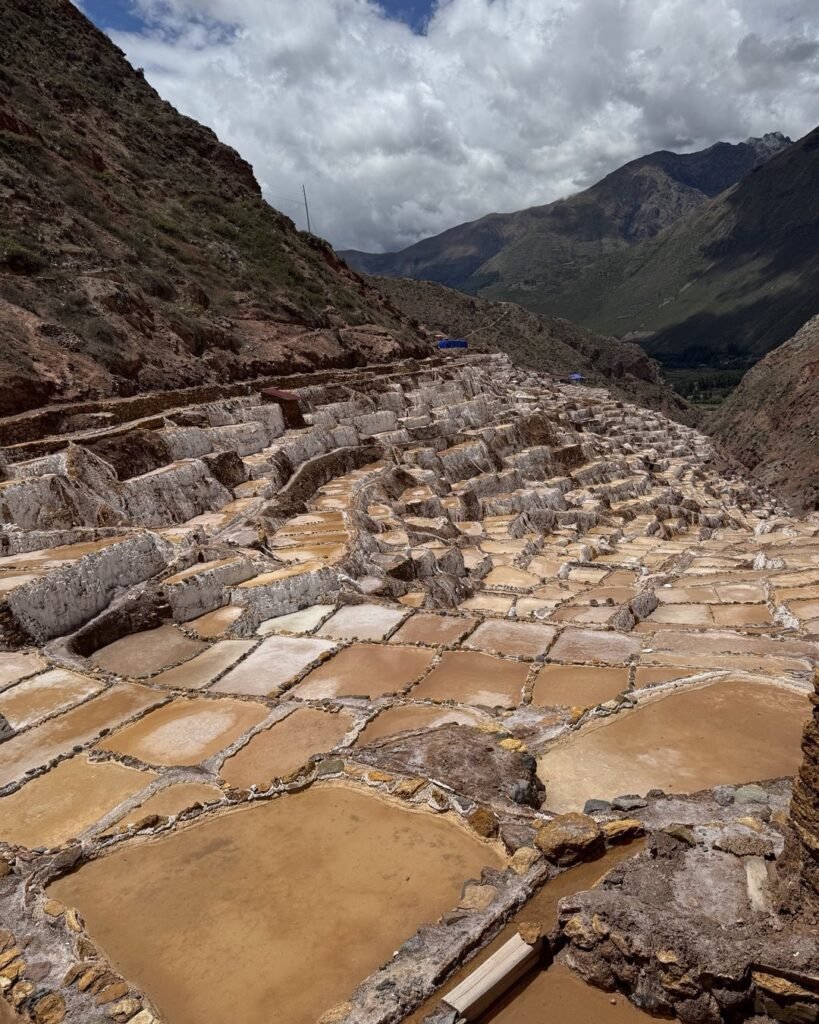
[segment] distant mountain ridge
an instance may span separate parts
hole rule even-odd
[[[766,162],[731,188],[658,235],[595,263],[563,290],[558,305],[561,314],[595,331],[639,338],[647,351],[666,366],[681,368],[704,366],[745,369],[791,336],[819,310],[819,127]],[[534,308],[551,309],[555,304],[534,302]]]
[[[368,274],[429,280],[485,297],[510,299],[543,312],[551,312],[549,304],[590,265],[641,240],[651,238],[732,185],[791,143],[783,134],[776,132],[738,144],[719,142],[704,150],[684,155],[662,150],[629,162],[584,191],[552,203],[507,214],[492,214],[425,239],[397,253],[373,254],[350,250],[340,253],[352,268]]]

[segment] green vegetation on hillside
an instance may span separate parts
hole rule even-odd
[[[657,237],[597,263],[566,289],[557,305],[559,313],[594,329],[623,335],[638,334],[646,350],[670,368],[747,369],[754,361],[792,335],[819,307],[819,128],[759,168],[734,187]],[[554,304],[535,301],[529,303],[533,308],[554,309]]]

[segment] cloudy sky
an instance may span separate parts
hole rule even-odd
[[[546,202],[581,189],[629,159],[659,148],[698,149],[721,139],[733,141],[779,129],[796,138],[819,123],[819,2],[813,0],[266,0],[76,0],[86,13],[115,40],[158,91],[180,110],[207,124],[251,162],[268,199],[304,227],[301,186],[307,185],[313,229],[339,248],[395,249],[487,212],[512,210]]]

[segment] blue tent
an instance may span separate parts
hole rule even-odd
[[[578,383],[583,381],[583,375],[578,372],[574,372],[569,375],[569,380],[574,383]]]
[[[443,338],[438,343],[438,349],[468,349],[468,344],[466,339],[460,338]]]

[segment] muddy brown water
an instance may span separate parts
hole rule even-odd
[[[188,638],[172,625],[164,625],[158,628],[128,635],[98,650],[89,659],[100,668],[124,676],[145,677],[188,659],[205,650],[206,645],[202,642]]]
[[[306,762],[311,755],[328,751],[337,745],[353,725],[353,720],[343,712],[335,714],[310,708],[299,708],[289,716],[257,734],[235,754],[224,761],[220,774],[231,785],[245,790],[254,784],[264,788],[274,779],[288,776]]]
[[[670,793],[688,793],[715,786],[793,775],[801,762],[801,733],[810,710],[807,696],[780,687],[742,681],[726,681],[663,695],[635,709],[595,722],[554,745],[538,761],[538,772],[546,787],[546,806],[553,811],[579,810],[588,798],[610,799],[625,793],[643,794],[655,787]]]
[[[205,614],[186,623],[186,627],[190,629],[203,639],[209,639],[220,635],[228,630],[243,613],[245,609],[239,606],[227,605]]]
[[[220,801],[224,795],[220,789],[211,784],[191,782],[170,785],[151,796],[143,803],[122,817],[116,824],[128,825],[136,822],[150,814],[170,816],[175,815],[197,803],[207,804]]]
[[[538,675],[534,687],[532,703],[536,706],[592,707],[612,699],[628,687],[628,670],[624,668],[563,665],[545,665]]]
[[[522,923],[538,923],[543,934],[547,933],[557,924],[557,904],[565,897],[594,887],[611,869],[624,860],[638,853],[645,846],[641,840],[630,844],[612,848],[596,860],[584,863],[564,872],[542,886],[532,897],[510,920],[493,940],[479,951],[473,958],[456,970],[440,989],[405,1020],[403,1024],[420,1024],[445,996],[516,934],[518,925]],[[563,1020],[549,1012],[547,1017],[548,1002],[540,1007],[540,1017],[532,1018],[534,1022]],[[581,1024],[594,1024],[595,1018],[590,1016]]]
[[[567,628],[556,641],[549,654],[551,660],[581,663],[596,660],[611,664],[625,663],[631,654],[639,653],[641,646],[639,638],[611,631]]]
[[[44,775],[34,779],[13,794],[0,799],[0,839],[30,847],[58,845],[77,836],[124,800],[148,785],[156,777],[153,772],[136,770],[113,762],[92,763],[82,754],[61,763]]]
[[[61,710],[66,709],[98,692],[104,687],[102,680],[90,678],[64,669],[53,669],[18,684],[0,695],[0,714],[4,715],[14,729],[19,730]]]
[[[227,747],[251,728],[261,723],[269,713],[266,706],[227,698],[214,700],[196,698],[192,699],[176,699],[169,704],[152,712],[99,743],[96,748],[134,757],[146,763],[171,766],[195,765]]]
[[[16,681],[48,667],[48,661],[35,652],[9,652],[0,654],[0,691]]]
[[[119,683],[113,688],[83,704],[4,742],[0,759],[0,787],[23,775],[28,769],[43,766],[53,758],[71,751],[75,745],[84,744],[98,735],[105,728],[113,728],[129,717],[164,700],[164,694],[133,683]]]
[[[487,653],[494,652],[508,656],[521,656],[535,658],[545,653],[556,635],[554,627],[533,623],[517,622],[501,620],[489,620],[482,623],[474,632],[465,643],[465,647],[481,650]]]
[[[294,695],[306,699],[320,699],[341,696],[361,696],[373,698],[402,691],[430,667],[436,652],[420,648],[367,644],[352,644],[315,669],[290,692]]]
[[[483,865],[503,866],[499,853],[448,819],[408,810],[374,796],[341,787],[326,787],[219,814],[159,838],[131,844],[88,864],[50,886],[49,894],[82,912],[91,936],[123,974],[146,992],[166,1024],[215,1024],[275,1020],[295,1024],[312,1024],[326,1009],[343,1000],[423,923],[433,921],[457,904],[464,879],[479,876]]]
[[[464,637],[475,625],[477,619],[470,617],[462,617],[419,613],[407,620],[391,638],[391,642],[412,643],[420,642],[431,645],[442,645],[455,643]]]
[[[635,1007],[622,995],[609,993],[586,984],[563,963],[558,961],[545,970],[527,976],[510,989],[487,1014],[480,1018],[480,1024],[542,1024],[547,1019],[555,1024],[648,1024],[656,1019]]]
[[[482,653],[467,651],[445,651],[439,663],[428,676],[417,685],[412,693],[414,697],[435,700],[454,700],[460,703],[482,706],[512,708],[517,706],[522,698],[522,689],[528,674],[529,664],[492,657]]]

